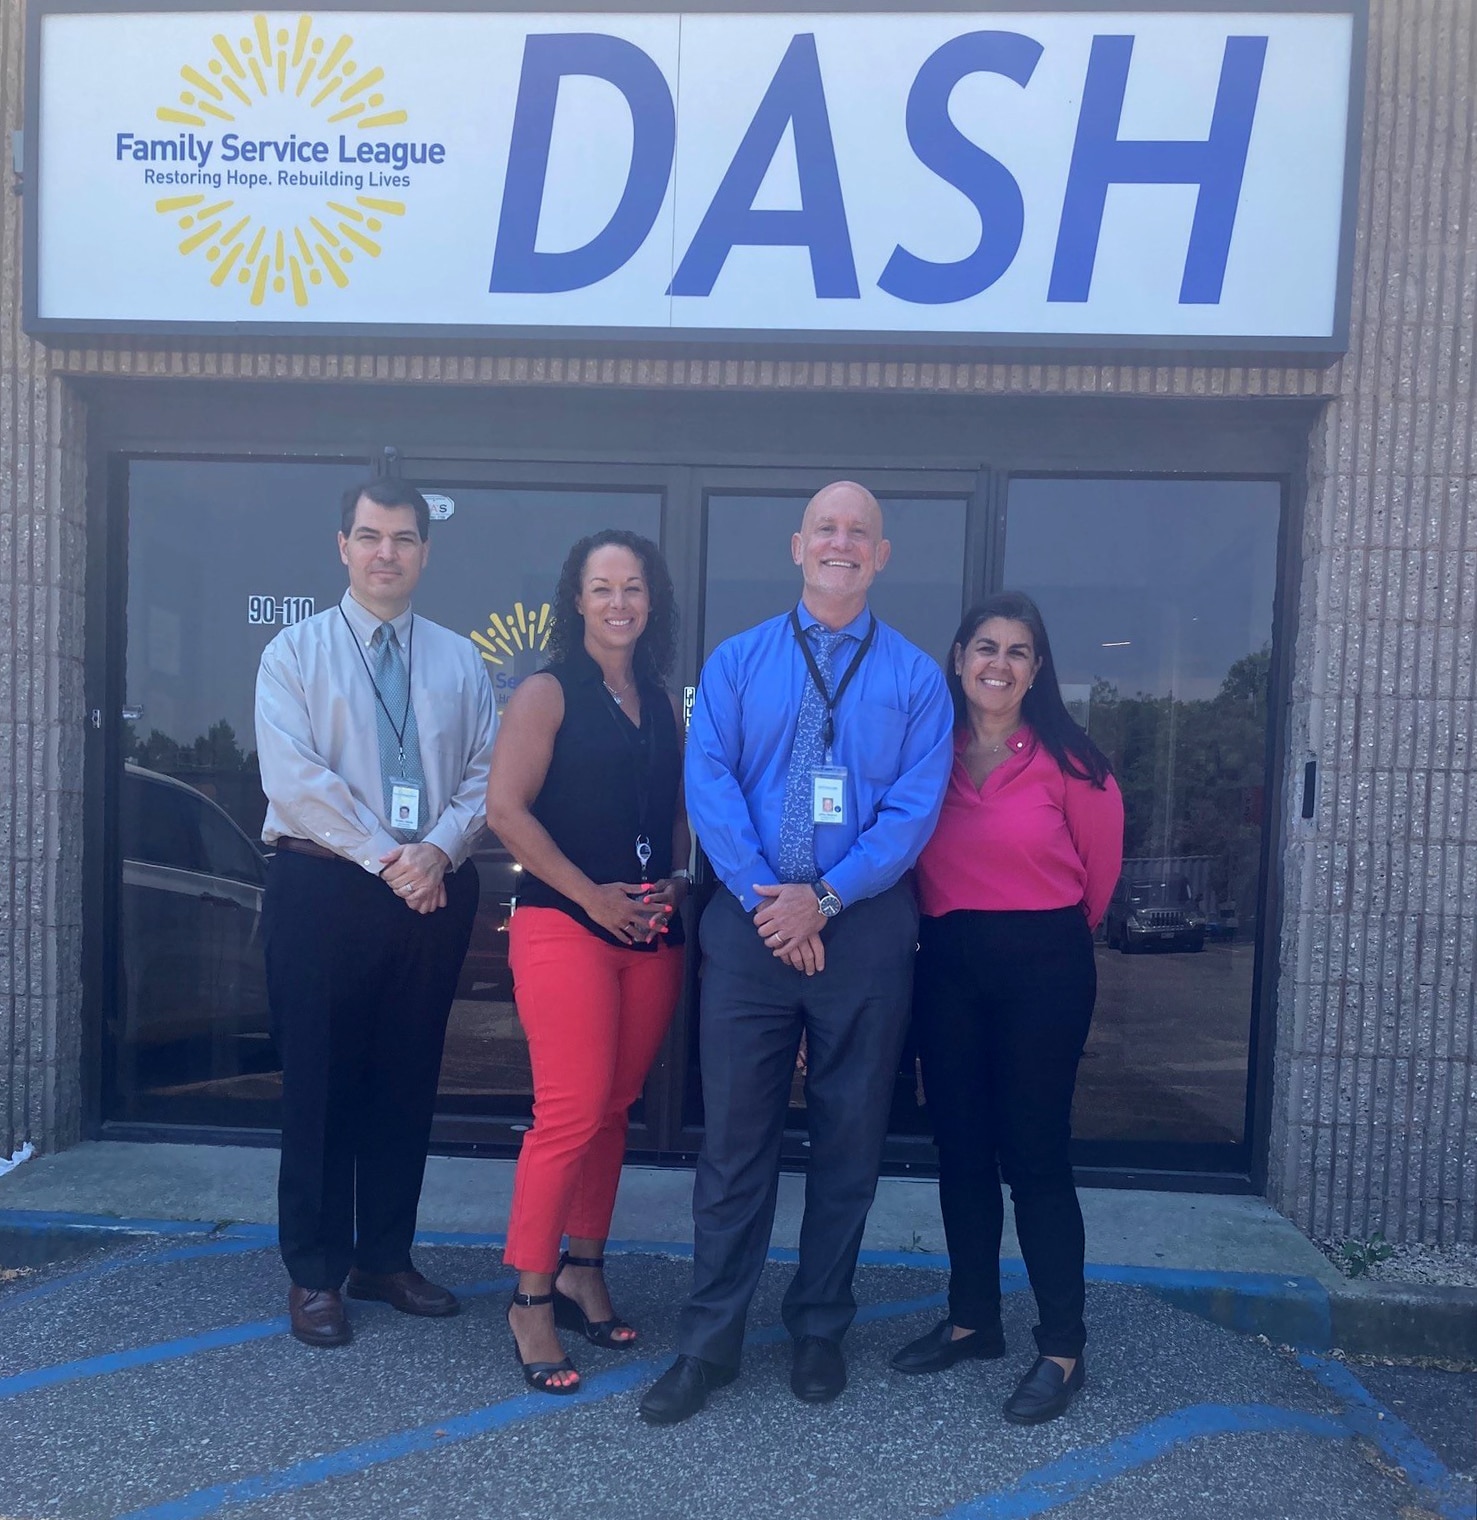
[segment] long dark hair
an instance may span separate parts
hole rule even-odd
[[[1041,613],[1033,600],[1022,592],[1006,590],[997,593],[972,606],[964,615],[945,666],[945,675],[954,706],[956,729],[966,728],[970,718],[961,678],[955,669],[955,652],[966,650],[982,624],[996,617],[1020,623],[1029,630],[1040,667],[1022,702],[1022,716],[1063,772],[1103,788],[1111,770],[1110,761],[1082,727],[1071,717],[1062,699],[1050,643]]]
[[[634,662],[636,675],[664,686],[675,658],[678,615],[672,579],[659,549],[651,540],[627,530],[607,528],[581,539],[570,549],[562,568],[555,592],[552,621],[547,645],[550,663],[562,663],[578,648],[583,648],[584,621],[576,606],[586,565],[591,553],[606,546],[619,546],[632,552],[641,563],[648,590],[650,607],[647,624],[636,644]]]

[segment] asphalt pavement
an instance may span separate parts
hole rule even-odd
[[[869,1251],[857,1278],[858,1320],[845,1345],[852,1381],[832,1405],[803,1406],[788,1391],[789,1346],[778,1320],[790,1253],[775,1251],[754,1304],[741,1378],[690,1423],[659,1430],[638,1422],[636,1399],[667,1363],[689,1269],[680,1246],[612,1250],[607,1271],[617,1305],[643,1332],[637,1351],[607,1353],[567,1339],[587,1382],[577,1399],[557,1399],[525,1391],[502,1316],[511,1279],[487,1238],[439,1236],[418,1249],[421,1269],[464,1294],[463,1314],[448,1321],[415,1321],[380,1305],[351,1304],[357,1337],[342,1351],[307,1350],[286,1335],[283,1275],[268,1228],[234,1225],[206,1235],[128,1239],[0,1281],[0,1515],[10,1520],[182,1520],[215,1515],[297,1520],[516,1520],[578,1514],[616,1520],[1019,1520],[1042,1514],[1084,1520],[1472,1520],[1477,1472],[1477,1373],[1347,1362],[1226,1331],[1130,1281],[1098,1282],[1089,1289],[1088,1386],[1064,1419],[1027,1431],[1004,1424],[997,1409],[1031,1358],[1031,1302],[1017,1268],[1008,1276],[1006,1359],[908,1379],[888,1369],[890,1352],[939,1318],[945,1279],[938,1257]]]

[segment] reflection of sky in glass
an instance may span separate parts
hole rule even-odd
[[[1088,686],[1098,678],[1114,684],[1122,696],[1173,694],[1182,699],[1212,698],[1233,663],[1271,642],[1281,488],[1275,481],[1017,479],[1009,484],[1004,584],[1030,593],[1042,608],[1063,686]]]
[[[320,612],[336,604],[348,584],[336,545],[341,491],[367,475],[362,464],[135,461],[130,466],[127,704],[144,709],[135,727],[140,737],[155,729],[186,745],[223,719],[232,725],[243,750],[252,750],[255,675],[262,651],[282,625],[249,623],[249,598],[310,597]],[[453,487],[445,491],[456,504],[450,520],[431,524],[431,557],[415,601],[417,611],[462,633],[487,632],[494,617],[505,621],[520,601],[532,613],[551,597],[564,556],[576,539],[605,526],[625,526],[660,540],[661,501],[651,493]],[[520,677],[542,662],[528,650],[488,669],[502,703]]]
[[[806,496],[724,495],[709,497],[704,640],[705,655],[726,638],[795,606],[802,591],[801,573],[791,558],[791,539],[801,520]],[[960,499],[890,499],[884,499],[885,531],[892,544],[892,558],[874,583],[869,601],[876,615],[941,661],[960,620],[966,504]]]

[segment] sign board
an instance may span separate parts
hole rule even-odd
[[[1348,10],[1085,10],[762,13],[606,13],[78,11],[44,0],[33,13],[27,177],[31,330],[556,333],[724,338],[902,336],[946,343],[1338,349],[1344,336],[1361,21]]]

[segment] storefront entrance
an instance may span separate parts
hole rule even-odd
[[[791,606],[799,588],[788,544],[808,495],[838,474],[856,474],[883,499],[894,559],[875,589],[876,612],[942,660],[966,604],[994,585],[1020,586],[1042,603],[1067,701],[1111,757],[1128,803],[1126,866],[1098,947],[1100,1002],[1079,1088],[1076,1127],[1085,1166],[1244,1174],[1268,917],[1269,770],[1279,647],[1277,593],[1288,489],[1274,474],[1120,472],[1122,450],[1105,442],[1096,471],[1080,434],[1062,449],[1000,437],[998,458],[920,469],[915,449],[899,447],[897,462],[846,463],[738,464],[717,450],[704,462],[700,424],[683,456],[497,458],[494,452],[404,446],[310,460],[110,451],[113,489],[103,509],[127,544],[126,611],[114,660],[120,700],[103,839],[106,898],[115,904],[100,977],[99,1118],[114,1127],[272,1128],[280,1082],[267,1024],[260,956],[263,809],[252,736],[253,682],[262,647],[284,625],[334,605],[345,584],[333,542],[340,490],[374,470],[393,469],[425,490],[433,506],[432,554],[416,609],[470,637],[486,662],[500,706],[543,658],[555,578],[570,543],[602,526],[625,526],[661,542],[676,581],[684,631],[676,683],[690,695],[705,656],[726,636]],[[442,1145],[505,1151],[530,1122],[530,1081],[506,961],[506,925],[519,870],[490,835],[476,857],[483,900],[447,1037],[436,1138]],[[696,966],[685,1002],[632,1123],[632,1149],[653,1159],[688,1159],[702,1138]],[[926,1099],[908,1051],[896,1078],[891,1165],[928,1167]],[[804,1155],[804,1083],[796,1076],[792,1155]],[[712,890],[699,861],[698,909]]]

